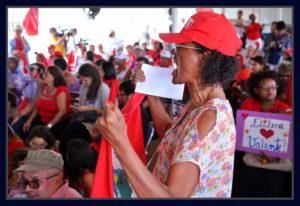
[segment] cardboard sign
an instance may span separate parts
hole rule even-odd
[[[237,137],[236,146],[236,150],[239,150],[254,153],[261,154],[261,149],[268,155],[276,157],[292,159],[292,136],[291,132],[292,124],[292,119],[291,115],[260,112],[256,112],[241,110],[237,111],[236,123]]]

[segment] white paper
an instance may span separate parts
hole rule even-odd
[[[184,84],[176,84],[176,85],[172,83],[172,74],[173,70],[172,68],[168,68],[156,67],[145,64],[144,63],[141,69],[144,71],[144,75],[146,76],[146,80],[143,82],[139,82],[137,83],[135,91],[141,93],[156,96],[173,99],[178,100],[182,100],[183,96],[184,86]]]

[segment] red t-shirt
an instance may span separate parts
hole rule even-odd
[[[261,38],[261,31],[262,27],[257,23],[253,23],[249,25],[247,29],[247,38],[251,40],[255,40],[256,39]]]
[[[240,109],[242,110],[255,111],[259,112],[263,112],[260,103],[256,100],[252,98],[250,99],[246,99],[241,105]],[[291,107],[281,101],[280,101],[276,99],[275,102],[274,106],[268,112],[272,113],[280,110],[284,110],[291,109]],[[292,112],[291,111],[287,113],[291,115]]]
[[[70,106],[71,106],[71,98],[68,90],[66,86],[58,86],[56,91],[54,95],[47,95],[46,92],[46,84],[45,84],[41,86],[41,90],[40,97],[36,105],[42,122],[47,124],[48,123],[52,120],[57,113],[58,111],[58,107],[56,99],[58,95],[62,92],[66,92],[67,96],[66,113],[61,120],[64,120],[71,116],[72,110]]]

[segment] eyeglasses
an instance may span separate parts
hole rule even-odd
[[[268,85],[264,85],[260,87],[258,87],[265,90],[272,89],[273,89],[273,90],[278,88],[278,86],[274,85],[270,86]]]
[[[25,190],[26,186],[29,185],[30,187],[30,188],[34,189],[38,189],[40,187],[40,183],[50,179],[58,175],[59,173],[56,174],[43,179],[34,179],[31,181],[27,180],[23,175],[21,178],[17,183],[17,187],[21,189]]]
[[[37,148],[41,149],[46,148],[47,144],[48,143],[42,144],[35,144],[31,142],[29,144],[31,149],[32,148]]]
[[[203,49],[199,48],[186,46],[180,45],[175,45],[175,49],[174,47],[173,52],[174,54],[173,55],[177,53],[178,52],[178,48],[176,47],[183,48],[187,48],[197,50],[203,51],[201,50]]]

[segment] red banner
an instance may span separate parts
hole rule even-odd
[[[28,35],[37,35],[38,33],[38,8],[30,8],[28,12],[23,21],[23,26],[25,30]]]

